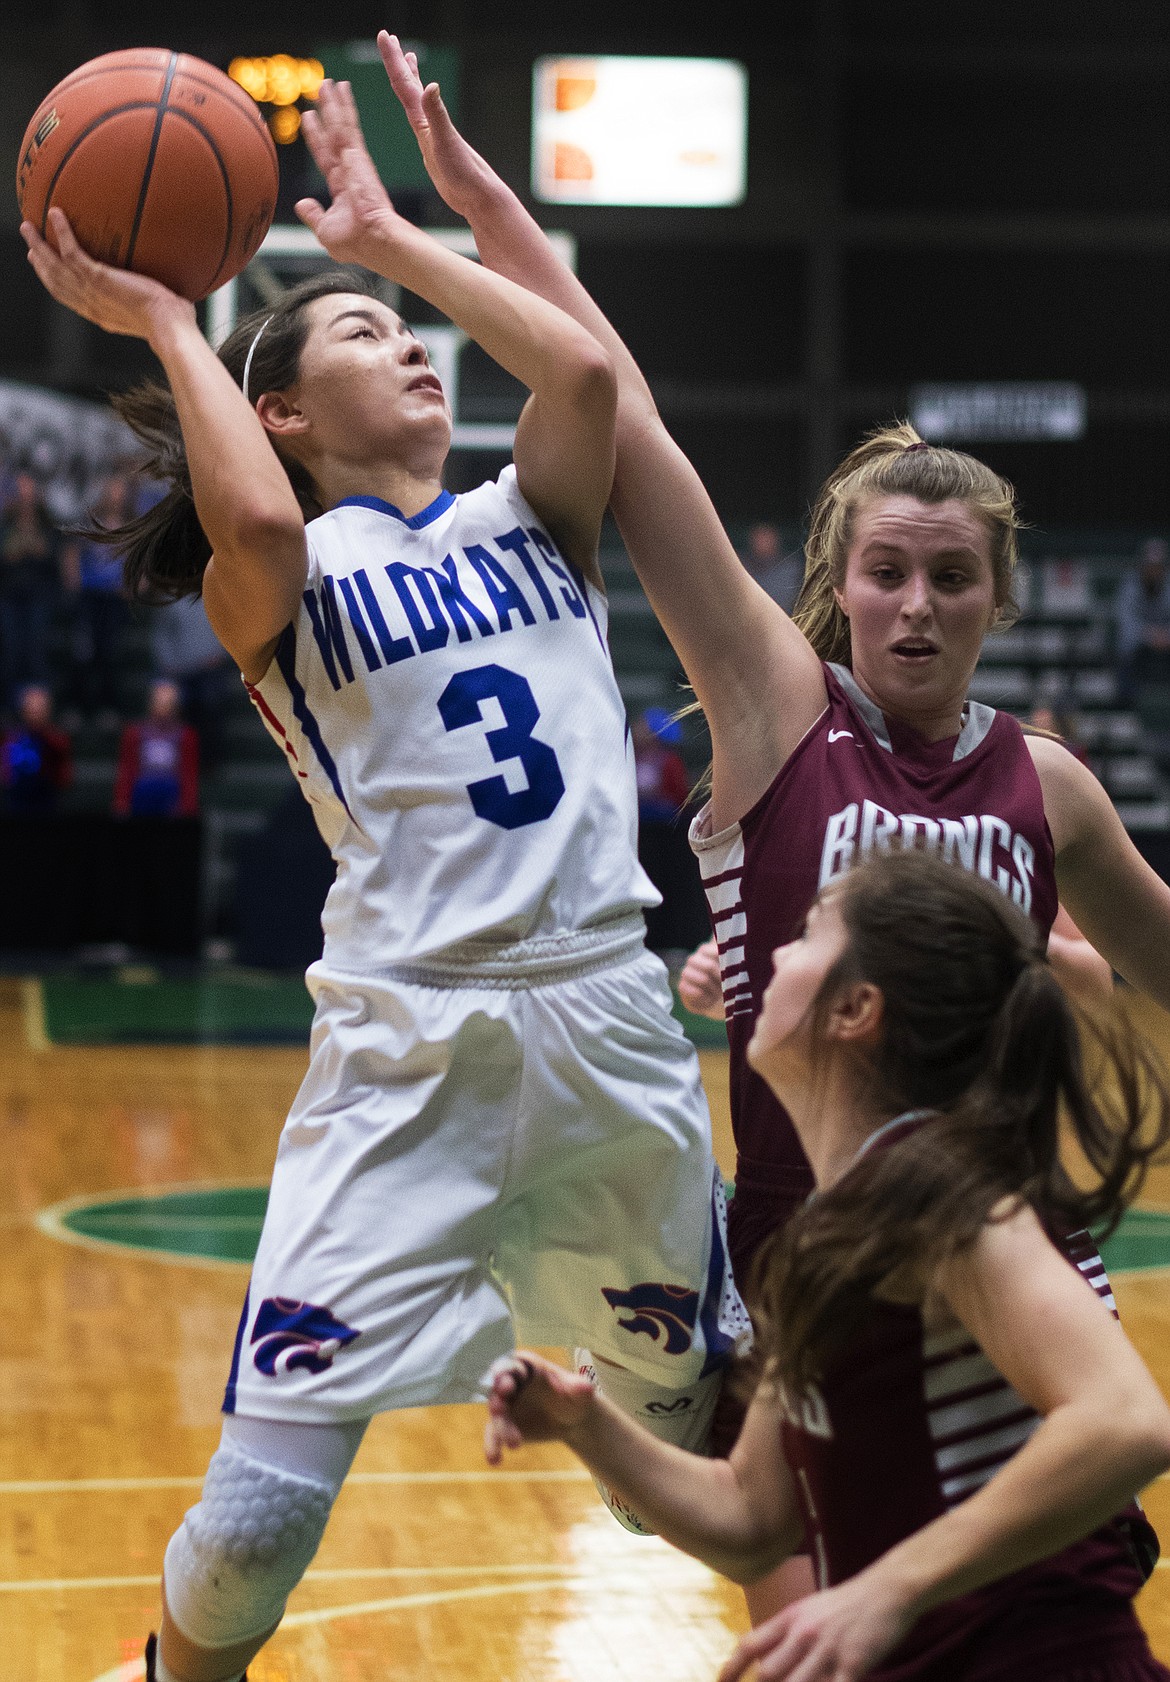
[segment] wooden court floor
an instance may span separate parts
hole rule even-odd
[[[218,1408],[245,1281],[245,1269],[66,1244],[37,1228],[38,1211],[78,1194],[266,1180],[285,1109],[305,1064],[299,1049],[48,1047],[27,1017],[19,983],[0,983],[0,1223],[3,1228],[5,1336],[0,1347],[0,1682],[127,1682],[141,1675],[141,1640],[157,1618],[157,1579],[166,1539],[192,1500],[218,1436]],[[660,1543],[628,1537],[601,1507],[587,1478],[564,1450],[531,1449],[497,1473],[482,1464],[479,1409],[416,1410],[374,1422],[312,1570],[291,1601],[286,1625],[249,1671],[254,1682],[645,1682],[709,1682],[745,1624],[739,1592]],[[1170,1273],[1145,1272],[1117,1280],[1122,1317],[1163,1383],[1170,1389]],[[1170,1660],[1170,1576],[1159,1569],[1142,1600],[1159,1655]],[[703,1054],[721,1161],[731,1169],[722,1055]],[[1170,1481],[1152,1488],[1146,1506],[1170,1540]],[[1142,1024],[1170,1050],[1170,1019],[1143,1010]],[[1170,1209],[1170,1168],[1152,1183],[1147,1201]]]

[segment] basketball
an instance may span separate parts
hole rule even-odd
[[[110,53],[83,64],[51,89],[30,120],[20,148],[16,186],[22,216],[45,234],[50,207],[64,211],[83,249],[100,261],[151,276],[188,299],[199,300],[240,272],[255,253],[274,217],[278,182],[276,147],[252,99],[220,70],[194,56],[143,47]]]

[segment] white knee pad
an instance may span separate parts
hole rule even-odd
[[[652,1382],[626,1368],[595,1360],[588,1349],[574,1350],[574,1368],[579,1375],[587,1377],[610,1401],[662,1440],[696,1454],[706,1454],[716,1404],[724,1376],[722,1368],[707,1374],[687,1387],[672,1388]],[[594,1482],[605,1504],[620,1523],[634,1534],[649,1535],[655,1534],[621,1498],[596,1478]]]
[[[335,1494],[326,1484],[262,1463],[226,1439],[211,1458],[199,1503],[190,1509],[168,1545],[163,1569],[168,1610],[180,1632],[197,1645],[210,1648],[233,1645],[265,1633],[280,1620],[288,1597],[318,1550]]]

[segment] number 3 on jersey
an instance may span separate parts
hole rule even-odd
[[[501,774],[469,784],[467,791],[477,816],[510,831],[549,818],[566,790],[554,749],[531,735],[541,713],[526,679],[494,663],[455,674],[439,697],[438,708],[447,732],[482,722],[482,702],[489,698],[497,699],[505,719],[504,727],[487,730],[486,741],[496,763],[518,760],[528,780],[528,788],[512,792]]]

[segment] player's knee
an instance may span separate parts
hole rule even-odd
[[[168,1546],[163,1570],[168,1611],[181,1633],[197,1646],[228,1646],[265,1633],[281,1619],[287,1599],[317,1551],[332,1506],[333,1490],[324,1484],[263,1463],[225,1441],[210,1461],[200,1502],[190,1510]]]

